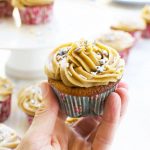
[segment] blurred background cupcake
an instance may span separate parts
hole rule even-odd
[[[139,39],[141,38],[142,33],[146,28],[146,24],[144,20],[140,18],[136,18],[128,19],[125,18],[124,20],[121,20],[117,22],[118,23],[112,25],[111,28],[111,29],[115,30],[119,30],[127,32],[133,36],[135,40],[135,42]]]
[[[0,150],[15,150],[20,142],[20,138],[14,130],[8,127],[3,124],[0,124]]]
[[[53,5],[54,1],[52,0],[27,0],[29,1],[25,0],[13,0],[13,6],[19,9],[21,19],[22,23],[27,24],[39,24],[46,23],[51,20],[52,16],[53,9]]]
[[[48,63],[45,68],[45,71],[48,77],[48,80],[58,97],[60,105],[62,109],[68,116],[73,117],[78,117],[90,115],[100,115],[103,111],[105,100],[110,93],[114,91],[118,83],[122,77],[124,69],[124,60],[120,59],[120,57],[117,51],[111,48],[97,42],[90,42],[83,40],[77,42],[64,44],[58,47],[50,54]]]
[[[142,17],[145,21],[147,26],[145,30],[143,32],[142,36],[145,38],[150,38],[150,4],[149,6],[145,6],[142,11]]]
[[[11,4],[11,0],[0,0],[0,17],[8,17],[12,16],[13,8]]]
[[[30,86],[25,88],[20,91],[18,97],[18,104],[22,111],[27,114],[28,119],[29,123],[30,124],[31,124],[35,114],[36,110],[42,106],[42,103],[43,101],[41,88],[37,85],[32,85]]]
[[[2,122],[6,120],[9,116],[11,111],[11,100],[13,88],[11,81],[10,81],[7,79],[0,77],[0,122]]]
[[[134,38],[128,33],[123,31],[117,31],[113,30],[115,31],[111,30],[113,31],[108,31],[107,33],[101,34],[99,38],[98,37],[97,41],[109,46],[113,48],[118,51],[122,59],[123,58],[125,61],[126,62],[127,62],[128,56],[132,47],[133,47],[134,42]]]

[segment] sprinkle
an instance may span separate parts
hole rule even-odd
[[[34,99],[31,99],[31,103],[34,104],[36,103]]]
[[[66,54],[67,53],[69,49],[67,48],[64,48],[60,49],[60,50],[58,54],[58,55],[62,55],[61,56]]]
[[[103,50],[102,53],[103,55],[108,56],[108,52],[105,50]]]
[[[106,59],[101,59],[100,62],[101,65],[104,65],[106,63]]]
[[[100,73],[104,71],[104,67],[102,66],[98,66],[97,69],[97,73]]]

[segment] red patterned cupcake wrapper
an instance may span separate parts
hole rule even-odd
[[[144,38],[148,38],[146,39],[150,38],[150,24],[148,24],[146,30],[143,31],[142,36]]]
[[[29,115],[27,115],[28,120],[29,124],[30,125],[31,125],[34,117]]]
[[[52,16],[53,8],[53,4],[48,5],[40,6],[26,7],[19,9],[20,15],[22,22],[22,23],[27,24],[34,24],[32,25],[36,24],[34,25],[39,24],[46,23],[51,20]]]
[[[5,100],[0,102],[0,122],[5,122],[3,121],[7,120],[8,116],[9,117],[11,109],[11,96],[10,96]]]
[[[104,105],[107,97],[113,92],[115,91],[116,87],[117,86],[115,86],[110,89],[106,91],[103,93],[89,97],[87,96],[74,96],[65,94],[58,91],[57,89],[53,88],[58,98],[59,103],[62,110],[67,116],[74,117],[78,117],[90,115],[97,116],[102,114],[104,109]]]
[[[128,48],[124,50],[119,52],[119,53],[122,59],[123,58],[125,61],[126,64],[131,50],[131,48]]]
[[[13,8],[10,3],[11,2],[3,1],[1,2],[0,3],[0,17],[7,17],[12,16]]]

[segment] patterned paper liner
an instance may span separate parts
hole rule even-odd
[[[11,111],[11,96],[8,96],[4,101],[0,101],[0,122],[3,122],[8,119],[9,116]]]
[[[0,17],[8,17],[12,16],[13,8],[10,3],[12,2],[7,1],[3,1],[1,2],[0,0]]]
[[[19,10],[22,23],[26,24],[35,25],[49,22],[50,21],[51,21],[53,9],[53,3],[49,5],[39,6],[28,7],[20,8]]]
[[[27,115],[28,120],[29,124],[30,125],[31,125],[34,117],[29,115]]]
[[[74,117],[79,117],[83,116],[92,115],[97,116],[102,114],[103,112],[104,106],[106,99],[111,93],[115,91],[116,87],[117,86],[115,86],[110,89],[100,94],[89,97],[87,96],[74,96],[65,94],[60,92],[55,88],[53,86],[54,91],[56,94],[58,98],[59,103],[62,110],[63,111],[64,111],[67,116]]]
[[[142,36],[142,31],[132,31],[134,32],[129,32],[135,40],[134,43],[135,45],[136,43],[136,42],[140,40]]]
[[[149,39],[150,37],[150,24],[148,24],[146,29],[143,31],[142,36],[144,38]]]
[[[119,53],[121,57],[122,58],[126,61],[124,62],[127,63],[128,59],[131,49],[132,48],[128,48],[124,50],[119,52]]]

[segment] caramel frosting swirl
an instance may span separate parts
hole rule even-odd
[[[0,124],[0,150],[12,150],[16,148],[20,142],[20,138],[19,137],[16,133],[15,131],[8,127],[2,124]]]
[[[144,7],[142,11],[142,18],[148,23],[150,23],[150,5],[148,5]]]
[[[18,7],[32,6],[36,6],[45,5],[53,3],[54,0],[12,0],[12,2],[13,6]]]
[[[102,85],[106,85],[111,82],[116,82],[121,79],[124,69],[124,62],[120,57],[117,51],[98,42],[90,42],[82,40],[81,41],[73,43],[69,43],[62,45],[57,48],[50,54],[49,61],[45,67],[45,71],[48,77],[48,78],[62,81],[64,85],[71,87],[90,87]]]
[[[41,88],[37,85],[33,85],[31,86],[30,86],[20,91],[19,95],[18,96],[18,104],[19,106],[23,111],[24,112],[29,115],[32,116],[34,116],[37,109],[39,109],[41,106],[42,108],[43,100]]]
[[[0,77],[0,101],[3,100],[4,100],[4,98],[8,96],[12,93],[13,89],[13,85],[12,85],[11,81],[5,78]]]
[[[133,38],[129,33],[122,31],[114,31],[116,30],[112,31],[114,30],[110,31],[101,35],[97,40],[100,42],[102,42],[102,43],[107,45],[115,49],[119,52],[125,49],[132,47],[134,43],[134,39]]]
[[[126,19],[122,20],[119,21],[115,24],[110,27],[113,29],[118,30],[122,30],[128,32],[140,31],[145,29],[146,28],[146,24],[144,20],[140,18],[136,18],[134,19],[132,18],[131,20],[129,19],[124,18]]]

